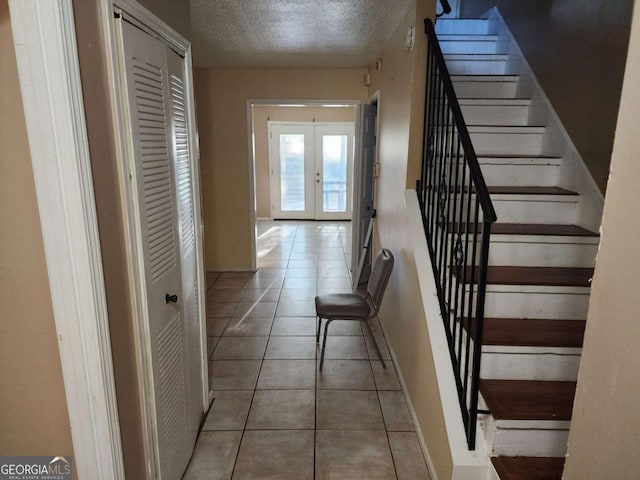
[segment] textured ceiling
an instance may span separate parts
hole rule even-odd
[[[385,43],[407,13],[415,0],[191,0],[191,26],[194,60],[196,67],[361,67],[373,63]]]

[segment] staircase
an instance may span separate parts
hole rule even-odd
[[[563,165],[562,148],[551,149],[546,142],[547,125],[532,124],[532,98],[522,98],[521,62],[513,60],[513,40],[501,34],[496,21],[488,19],[440,19],[435,26],[439,41],[498,219],[492,228],[487,279],[480,387],[480,409],[491,413],[479,416],[497,477],[504,479],[561,479],[589,298],[590,282],[599,241],[598,234],[575,224],[583,196],[560,185]]]

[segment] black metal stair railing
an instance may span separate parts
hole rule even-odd
[[[475,448],[482,337],[489,247],[491,227],[496,220],[496,216],[436,35],[431,19],[425,19],[425,29],[428,37],[427,82],[425,104],[425,126],[421,178],[417,183],[417,193],[421,209],[423,222],[435,277],[438,297],[447,337],[469,450]]]
[[[443,15],[451,13],[452,9],[448,1],[446,0],[440,0],[440,3],[442,7],[442,11],[440,13],[436,14],[436,17],[439,17]]]

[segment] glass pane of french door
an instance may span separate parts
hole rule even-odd
[[[305,199],[305,134],[279,134],[280,180],[280,210],[283,212],[303,212],[306,210]]]
[[[316,173],[315,218],[323,220],[347,220],[351,218],[352,200],[352,176],[354,148],[354,126],[350,123],[333,123],[314,126]]]
[[[314,215],[315,202],[314,197],[315,190],[313,176],[315,171],[313,127],[305,124],[288,124],[269,121],[270,169],[271,212],[273,218],[290,219],[312,219]]]
[[[351,194],[353,151],[353,124],[347,123],[328,124],[269,122],[271,211],[273,219],[317,219],[328,220],[349,219],[351,215]]]
[[[348,150],[348,135],[322,135],[322,213],[332,213],[347,212]]]

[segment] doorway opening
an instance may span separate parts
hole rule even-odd
[[[318,100],[300,101],[248,100],[247,105],[249,128],[250,161],[249,168],[253,187],[250,191],[252,207],[251,220],[254,233],[252,240],[252,270],[259,268],[259,260],[266,252],[257,248],[259,231],[256,227],[256,221],[290,220],[351,221],[353,206],[353,174],[355,166],[355,133],[358,128],[358,112],[359,100]]]

